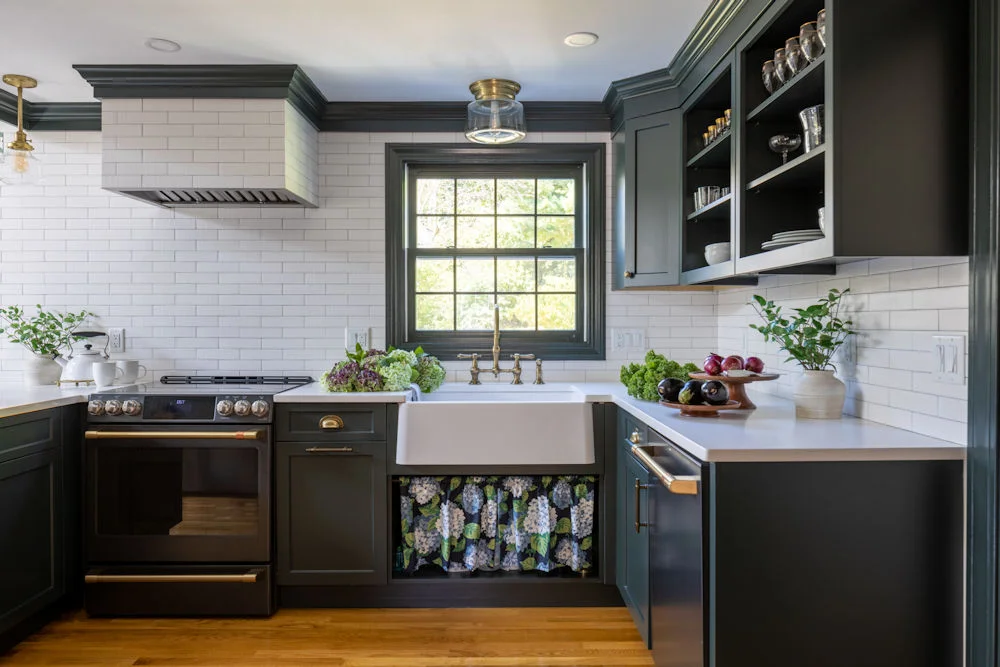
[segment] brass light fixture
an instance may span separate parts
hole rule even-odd
[[[39,182],[42,174],[41,161],[33,155],[34,148],[28,139],[23,127],[23,89],[37,87],[37,80],[28,76],[13,74],[7,74],[2,77],[4,83],[17,88],[17,105],[18,125],[14,140],[5,147],[2,153],[3,162],[0,171],[0,183],[8,185],[31,185]]]
[[[465,136],[471,141],[484,144],[504,144],[520,141],[526,137],[526,129],[523,105],[515,100],[515,96],[520,90],[520,85],[516,82],[504,79],[484,79],[472,83],[469,87],[475,98],[468,106]]]

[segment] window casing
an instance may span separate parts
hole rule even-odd
[[[501,346],[505,355],[530,352],[547,359],[604,359],[603,271],[604,241],[604,144],[543,144],[506,147],[482,147],[461,145],[391,144],[387,146],[387,338],[390,345],[412,348],[418,345],[443,359],[454,359],[459,352],[477,352],[488,355],[492,346],[493,302],[500,304]]]

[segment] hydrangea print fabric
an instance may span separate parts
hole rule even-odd
[[[551,572],[564,567],[578,572],[590,569],[593,563],[595,484],[594,476],[433,476],[400,478],[401,543],[399,548],[401,571],[412,573],[423,567],[438,567],[448,572],[503,571],[532,571]]]

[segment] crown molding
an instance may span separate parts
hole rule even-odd
[[[613,120],[613,124],[617,126],[622,119],[624,103],[627,99],[666,91],[678,86],[717,41],[720,35],[749,0],[714,0],[689,35],[667,67],[612,82],[603,99],[603,103],[608,114]]]
[[[4,90],[0,90],[0,121],[14,125],[17,123],[17,96]]]
[[[462,132],[465,127],[468,101],[451,102],[329,102],[319,125],[320,131],[421,132]],[[536,131],[609,131],[611,121],[601,102],[539,102],[524,102],[526,124],[529,132]]]
[[[26,100],[23,102],[24,116],[24,125],[27,130],[49,131],[54,130],[86,131],[101,130],[101,103],[33,103]],[[17,96],[6,91],[0,90],[0,121],[13,125],[17,125]]]

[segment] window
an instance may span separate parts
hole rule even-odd
[[[498,313],[503,353],[533,353],[548,359],[603,359],[603,145],[523,145],[512,147],[437,146],[416,144],[387,146],[387,317],[389,345],[422,348],[447,360],[462,352],[490,353],[494,318]]]

